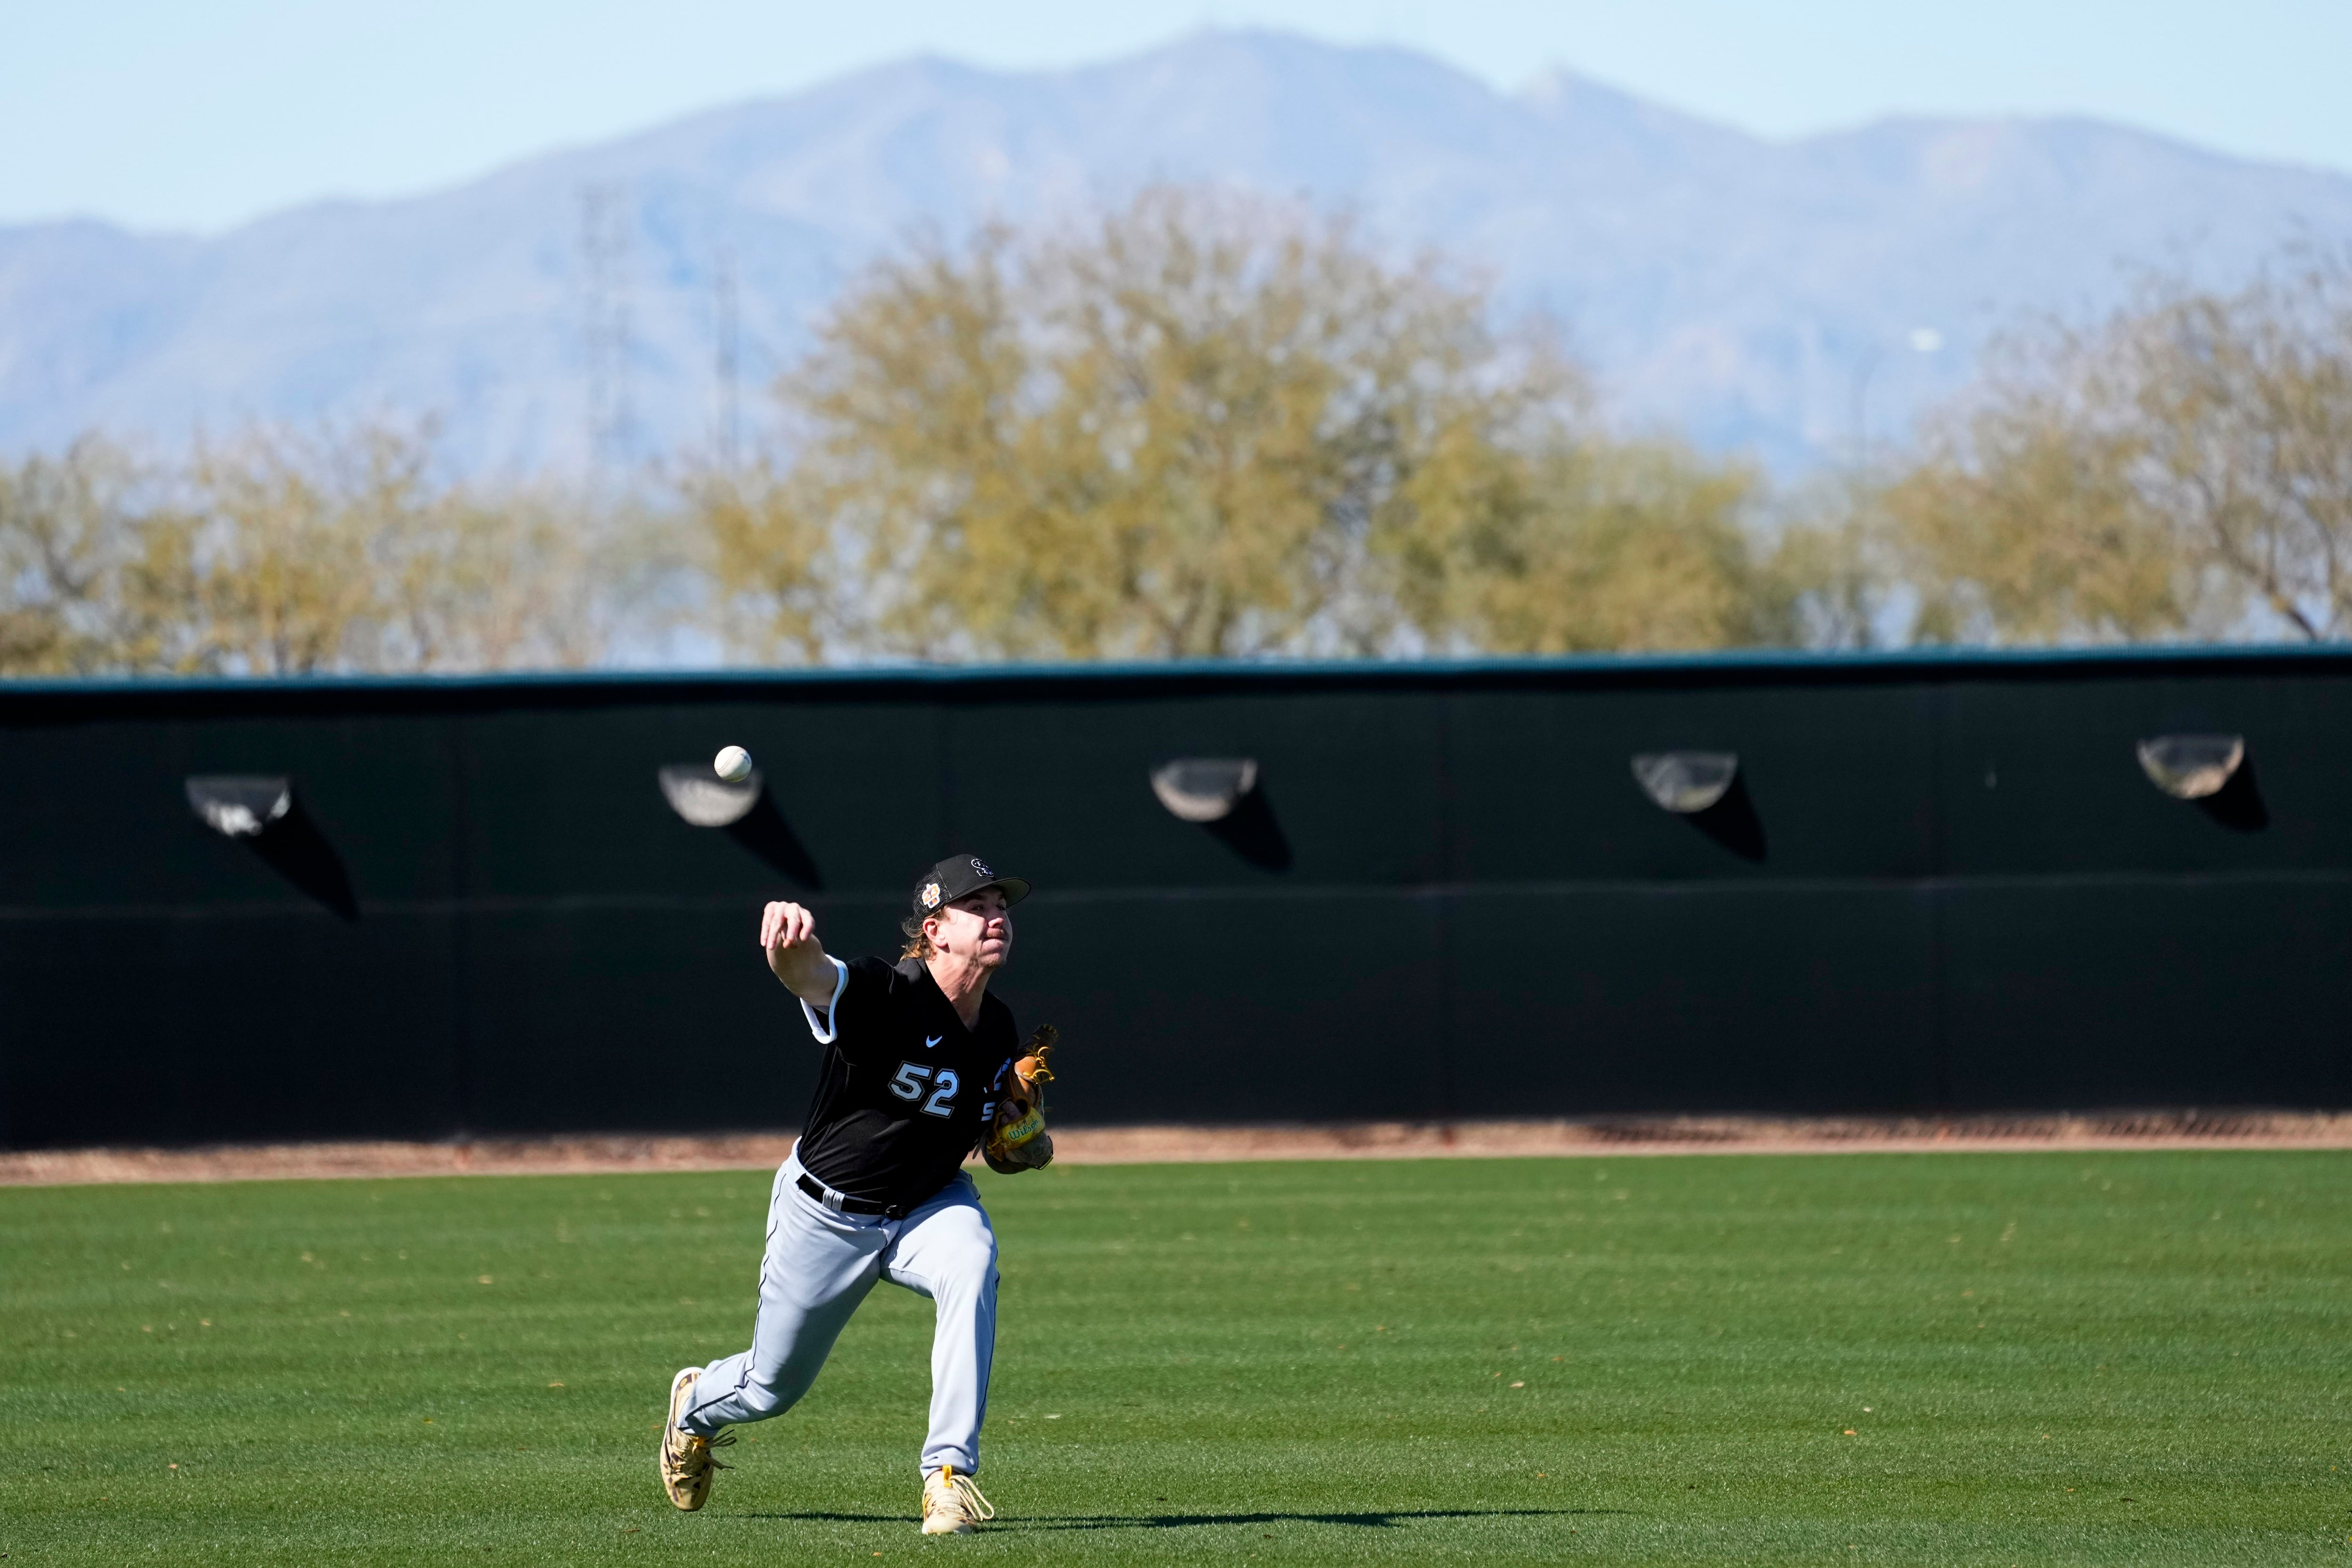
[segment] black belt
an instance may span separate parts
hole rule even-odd
[[[845,1214],[878,1216],[889,1219],[902,1219],[911,1212],[911,1205],[887,1205],[855,1198],[831,1189],[804,1172],[795,1179],[799,1189],[828,1209]]]

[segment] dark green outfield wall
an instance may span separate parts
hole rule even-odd
[[[753,946],[759,903],[789,894],[814,903],[835,951],[884,947],[914,871],[950,850],[974,850],[1037,881],[1002,989],[1023,1022],[1057,1021],[1067,1040],[1061,1108],[1071,1121],[1516,1116],[1681,1110],[1839,1112],[2352,1103],[2352,657],[2259,653],[2106,656],[1559,662],[1512,665],[0,687],[0,1145],[797,1125],[815,1051]],[[186,774],[289,773],[316,841],[278,864],[200,826],[182,797]],[[777,813],[751,841],[674,818],[653,775],[733,741],[761,758]],[[1253,755],[1264,765],[1264,818],[1224,839],[1170,817],[1148,789],[1147,766],[1174,755]],[[2134,762],[2140,736],[2214,729],[2248,737],[2252,788],[2220,814],[2162,796]],[[1630,778],[1630,753],[1676,747],[1738,751],[1748,813],[1710,831],[1654,808]]]

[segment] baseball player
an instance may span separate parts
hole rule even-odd
[[[669,1500],[682,1511],[704,1506],[729,1426],[779,1416],[809,1390],[841,1330],[877,1280],[887,1280],[936,1301],[929,1428],[921,1457],[923,1533],[969,1533],[994,1511],[974,1484],[993,1347],[998,1283],[996,1239],[962,1160],[979,1145],[997,1170],[1036,1168],[1052,1158],[1036,1087],[1052,1031],[1043,1029],[1024,1058],[1009,1008],[987,989],[1013,947],[1009,908],[1031,891],[1027,881],[999,875],[976,856],[941,861],[918,882],[902,957],[841,960],[824,952],[811,910],[783,901],[766,904],[758,938],[771,969],[796,996],[824,1059],[805,1127],[773,1185],[753,1340],[749,1351],[675,1375],[658,1461]]]

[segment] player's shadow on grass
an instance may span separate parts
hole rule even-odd
[[[1065,1531],[1133,1529],[1167,1529],[1295,1523],[1313,1523],[1378,1529],[1397,1528],[1401,1523],[1417,1521],[1504,1518],[1530,1518],[1629,1512],[1622,1510],[1570,1509],[1453,1509],[1317,1513],[1290,1511],[1215,1514],[1169,1514],[1044,1516],[999,1521],[1017,1527]]]
[[[1002,1517],[995,1521],[995,1531],[1088,1531],[1134,1529],[1170,1529],[1296,1523],[1314,1523],[1378,1529],[1395,1528],[1402,1522],[1426,1520],[1559,1517],[1632,1514],[1630,1510],[1570,1508],[1567,1509],[1463,1509],[1318,1513],[1278,1511],[1242,1513],[1160,1514]],[[733,1518],[820,1522],[904,1522],[907,1515],[809,1511],[804,1512],[735,1514]]]

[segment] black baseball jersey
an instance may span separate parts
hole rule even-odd
[[[933,1195],[956,1176],[966,1155],[982,1141],[994,1110],[995,1092],[1016,1057],[1017,1036],[1011,1009],[993,995],[984,996],[975,1026],[968,1030],[921,960],[866,957],[846,962],[830,1010],[803,1005],[812,1030],[827,1050],[799,1146],[799,1159],[814,1178],[852,1197],[895,1206],[917,1204]]]

